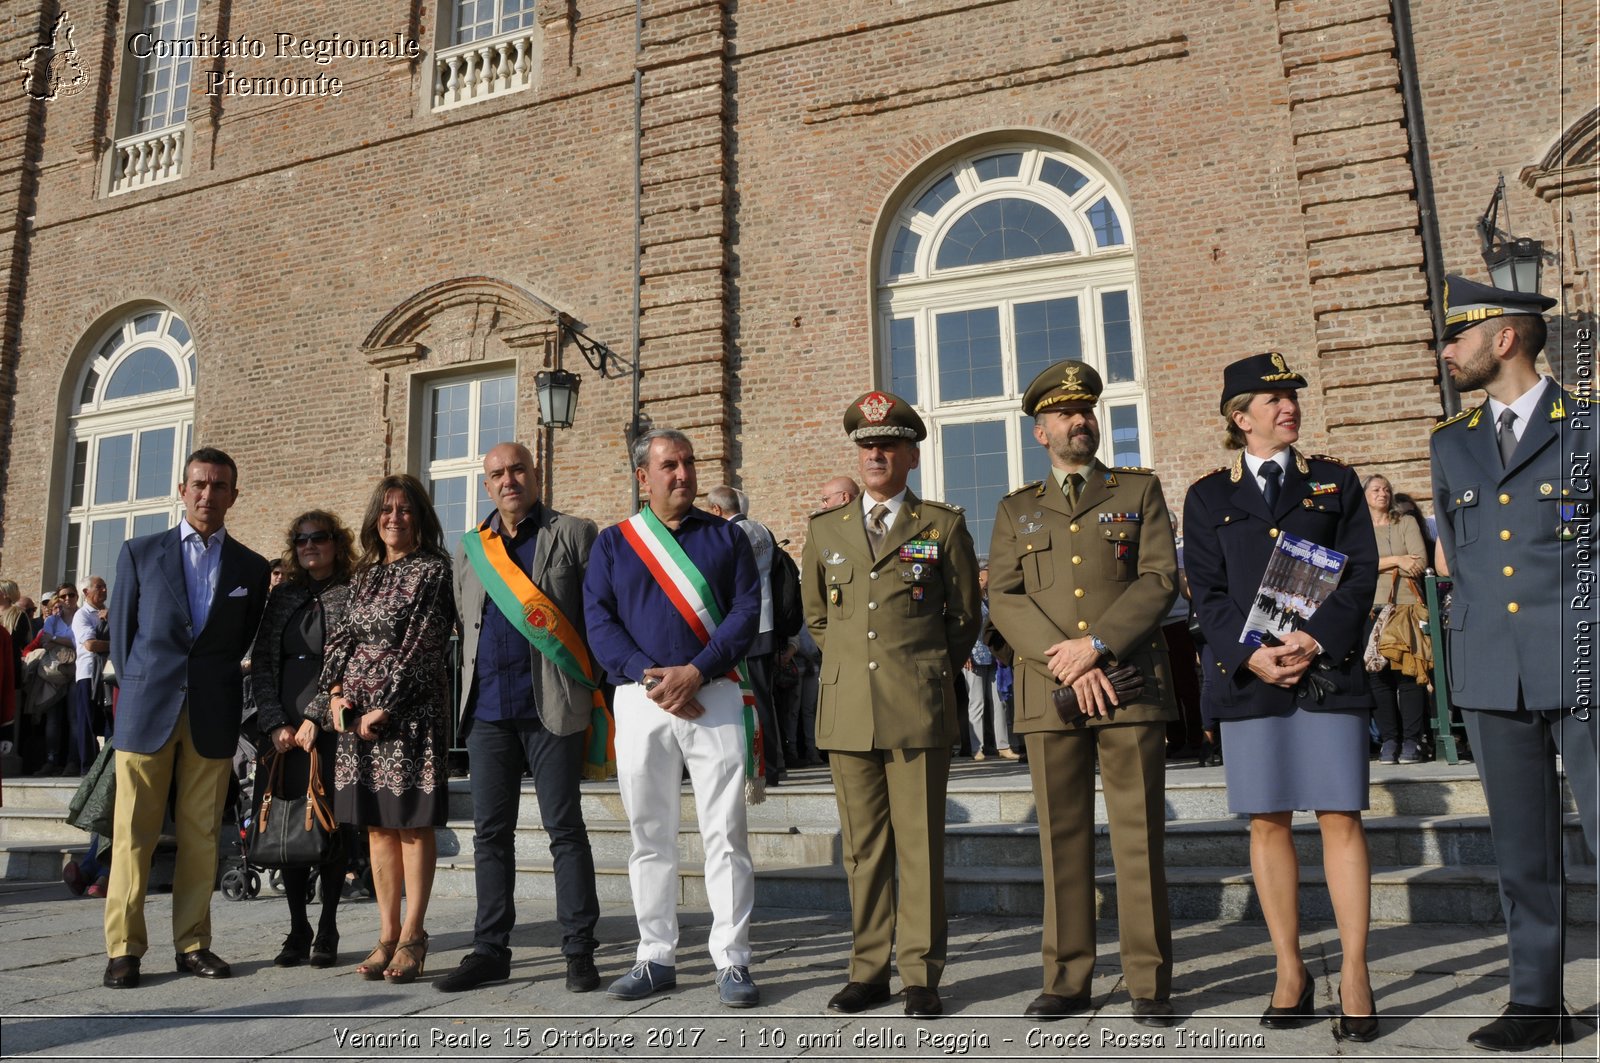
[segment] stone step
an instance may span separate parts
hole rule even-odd
[[[1411,867],[1494,863],[1487,816],[1369,816],[1364,819],[1373,864]],[[951,824],[946,831],[946,867],[1039,867],[1040,857],[1036,824]],[[1249,826],[1244,818],[1168,821],[1166,832],[1165,856],[1170,867],[1235,867],[1249,864]],[[804,865],[838,864],[841,851],[838,828],[751,826],[749,836],[752,857],[758,867],[769,864]],[[627,822],[599,819],[586,823],[595,860],[625,862],[633,849]],[[470,862],[473,847],[472,824],[454,820],[438,832],[440,856],[457,856]],[[1294,837],[1302,863],[1321,862],[1320,833],[1313,816],[1304,813],[1294,819]],[[536,861],[548,857],[548,836],[537,824],[521,826],[516,835],[515,850],[517,861]],[[690,863],[704,860],[700,837],[692,822],[679,829],[679,859]],[[1568,863],[1582,865],[1585,849],[1577,814],[1568,814],[1565,833]],[[1111,866],[1110,828],[1100,823],[1096,828],[1096,863]],[[9,836],[0,828],[0,841]]]
[[[1382,923],[1499,923],[1501,916],[1495,869],[1491,864],[1425,868],[1374,866],[1372,876],[1372,920]],[[1042,873],[1036,868],[947,868],[946,905],[951,914],[986,914],[1037,918],[1043,909]],[[1263,919],[1248,868],[1171,868],[1167,877],[1172,918],[1257,922]],[[844,871],[836,866],[757,866],[756,904],[760,907],[844,911],[849,907]],[[1596,921],[1596,875],[1592,867],[1569,872],[1568,922],[1592,927]],[[1334,917],[1320,864],[1301,865],[1300,915],[1305,920],[1330,920]],[[625,863],[596,862],[597,893],[604,907],[628,908],[632,903]],[[472,896],[475,887],[471,864],[441,856],[434,889],[441,896]],[[548,864],[519,865],[515,889],[519,897],[546,900],[554,898],[554,880]],[[708,905],[701,870],[686,864],[680,870],[679,903],[702,908]],[[1115,871],[1096,867],[1097,912],[1101,918],[1115,917]]]

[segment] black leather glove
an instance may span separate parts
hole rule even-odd
[[[1118,705],[1125,705],[1139,697],[1144,691],[1143,675],[1135,665],[1123,664],[1113,668],[1101,667],[1112,685]],[[1088,714],[1080,706],[1075,690],[1068,684],[1052,690],[1052,699],[1057,713],[1063,723],[1071,725],[1086,718]]]

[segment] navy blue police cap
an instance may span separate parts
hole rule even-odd
[[[1541,316],[1556,304],[1556,300],[1535,292],[1523,292],[1500,289],[1452,274],[1446,277],[1445,294],[1446,314],[1443,341],[1448,342],[1483,321],[1502,316],[1523,315]]]
[[[1230,399],[1243,394],[1287,389],[1296,390],[1309,386],[1306,379],[1288,367],[1282,354],[1275,352],[1269,352],[1249,356],[1225,366],[1223,389],[1219,407],[1224,407]]]

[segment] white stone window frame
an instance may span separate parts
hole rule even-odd
[[[118,135],[107,154],[103,187],[113,196],[180,179],[185,172],[191,141],[188,111],[194,58],[151,55],[140,58],[127,49],[127,43],[140,31],[165,41],[183,38],[185,24],[192,40],[197,31],[199,0],[147,0],[130,4],[119,98],[123,101],[118,110]],[[174,18],[153,24],[154,13],[170,6],[176,11]],[[157,112],[152,113],[153,101],[164,92],[168,102]],[[164,72],[168,83],[161,89],[154,84]],[[171,102],[181,89],[183,99],[180,106]]]
[[[154,530],[154,518],[161,517],[161,531],[174,526],[183,511],[176,493],[184,461],[193,447],[195,358],[192,334],[186,341],[170,332],[174,321],[189,331],[181,317],[166,308],[142,307],[127,313],[98,336],[90,349],[95,352],[75,373],[67,435],[61,458],[68,464],[59,480],[65,493],[59,540],[62,574],[76,583],[93,573],[113,582],[115,557],[125,539]],[[171,360],[179,381],[176,388],[113,399],[105,394],[116,372],[134,353],[150,348],[158,349]],[[163,493],[138,498],[138,479],[143,433],[170,428],[173,432],[172,453]],[[128,498],[99,504],[94,499],[103,470],[99,461],[104,441],[131,434]],[[91,552],[95,523],[120,519],[125,524],[116,546],[96,562]],[[86,449],[81,499],[75,499],[77,457],[80,444]],[[151,314],[158,318],[154,331],[136,332],[137,322]],[[90,399],[82,401],[92,374],[95,378]]]
[[[895,319],[911,318],[915,332],[916,406],[929,428],[912,488],[932,498],[944,498],[946,465],[941,436],[945,426],[990,421],[1003,422],[1008,445],[1004,474],[1008,490],[1047,473],[1048,460],[1032,436],[1033,419],[1021,414],[1020,399],[1031,380],[1017,379],[1014,308],[1017,304],[1077,296],[1079,313],[1080,357],[1100,371],[1106,384],[1098,410],[1101,430],[1100,459],[1108,465],[1118,464],[1112,443],[1112,408],[1131,407],[1136,411],[1141,465],[1153,465],[1154,451],[1147,396],[1147,380],[1136,270],[1136,238],[1124,200],[1097,164],[1079,155],[1034,144],[999,143],[973,150],[927,174],[898,199],[898,208],[887,214],[876,261],[876,364],[881,387],[892,388],[891,331]],[[1075,247],[1069,252],[938,270],[932,266],[941,240],[955,222],[975,206],[999,198],[1021,198],[1049,207],[1064,223]],[[940,313],[998,307],[1002,380],[998,395],[948,400],[941,397],[934,326]],[[1110,382],[1106,369],[1101,294],[1121,290],[1128,294],[1133,380]],[[1124,243],[1100,249],[1087,212],[1105,196],[1117,213]],[[977,160],[1018,151],[1024,156],[1018,176],[980,181],[972,167]],[[1069,165],[1089,181],[1070,195],[1037,179],[1048,157]],[[896,236],[903,224],[921,237],[911,273],[890,276]],[[919,199],[950,172],[954,172],[959,192],[930,216],[914,208]],[[992,522],[994,513],[968,514],[973,521]]]
[[[516,399],[517,367],[515,362],[504,362],[480,368],[470,373],[451,373],[413,377],[416,428],[413,433],[421,479],[440,519],[447,546],[452,552],[460,536],[480,523],[494,507],[482,490],[483,460],[487,450],[478,447],[483,409],[483,384],[490,381],[511,383],[513,391],[511,432],[503,441],[516,441],[520,412]],[[467,448],[463,455],[438,459],[434,453],[433,414],[437,397],[443,390],[460,385],[468,386]],[[436,486],[440,481],[464,481],[462,521],[451,521],[441,512]]]
[[[469,40],[457,42],[463,0],[455,0],[441,7],[431,77],[427,79],[428,105],[432,112],[439,113],[533,88],[541,68],[543,36],[534,7],[518,14],[517,19],[529,19],[531,23]],[[501,0],[495,0],[497,28],[506,21]]]

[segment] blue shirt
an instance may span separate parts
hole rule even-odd
[[[531,643],[508,619],[492,598],[485,596],[474,674],[473,712],[478,720],[539,722],[532,684]],[[536,506],[518,525],[513,536],[504,540],[508,555],[523,573],[531,576],[538,523]],[[488,520],[490,531],[504,535],[501,518],[497,510]]]
[[[586,625],[591,652],[615,681],[641,682],[646,668],[691,664],[708,677],[722,677],[745,656],[757,631],[762,600],[754,557],[747,537],[733,525],[696,507],[689,510],[672,536],[702,574],[724,619],[705,646],[675,608],[616,524],[601,531],[592,550],[584,580]]]
[[[193,631],[197,634],[204,628],[217,585],[225,529],[219,529],[207,539],[194,529],[185,518],[181,518],[179,525],[184,563],[185,581]]]
[[[970,653],[970,658],[975,666],[987,666],[995,664],[995,656],[981,636],[975,643]],[[986,601],[981,601],[981,607],[982,619],[987,622],[989,614],[989,610]],[[980,626],[980,632],[985,630],[986,624]]]

